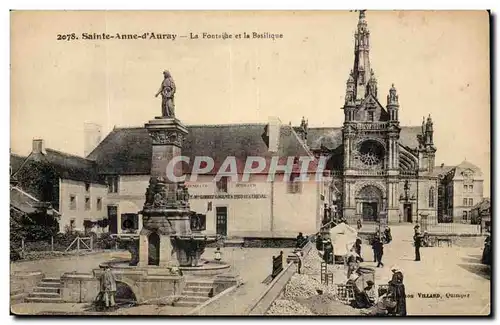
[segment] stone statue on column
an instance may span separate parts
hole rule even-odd
[[[175,111],[174,96],[176,91],[176,87],[173,79],[169,71],[166,69],[163,73],[164,79],[158,91],[154,97],[158,97],[161,93],[162,97],[162,118],[171,118],[175,117]]]

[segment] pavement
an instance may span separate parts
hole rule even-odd
[[[412,225],[391,226],[393,241],[389,244],[384,246],[383,268],[376,268],[376,263],[373,262],[373,252],[370,245],[362,245],[362,256],[367,261],[364,265],[375,267],[376,272],[375,279],[376,284],[385,284],[390,280],[391,276],[390,268],[395,265],[402,269],[404,276],[404,281],[407,297],[407,309],[408,315],[488,315],[490,311],[490,267],[480,263],[483,248],[451,247],[424,247],[420,249],[421,261],[414,261],[413,230]]]
[[[285,257],[294,249],[264,248],[223,248],[223,257],[232,264],[232,272],[239,274],[244,284],[230,293],[222,297],[210,306],[210,309],[202,315],[244,315],[253,304],[267,288],[267,284],[263,283],[272,272],[272,256],[277,256],[282,250]],[[207,257],[213,254],[213,249],[207,249],[206,254]]]
[[[421,248],[421,262],[414,261],[413,232],[413,225],[391,225],[393,241],[384,247],[383,268],[376,268],[376,284],[386,284],[391,278],[390,266],[397,265],[403,271],[407,297],[407,307],[408,315],[488,315],[490,311],[490,267],[480,264],[482,248],[448,247],[429,247]],[[280,248],[222,248],[223,260],[231,264],[233,273],[238,273],[244,282],[242,286],[217,301],[205,315],[242,315],[268,286],[263,282],[272,271],[271,257],[279,254]],[[103,262],[115,258],[122,258],[128,256],[128,252],[108,252],[99,254],[66,257],[55,259],[11,263],[11,271],[42,271],[48,276],[59,276],[63,273],[72,271],[89,272]],[[49,311],[55,314],[61,313],[87,315],[92,313],[88,311],[88,304],[48,304],[25,303],[12,306],[13,313],[28,313],[32,315]],[[128,308],[123,308],[109,314],[148,315],[167,315],[186,314],[190,309],[167,306],[144,305]],[[362,245],[362,256],[366,259],[365,265],[375,267],[371,246]],[[344,278],[342,266],[337,266],[340,275],[335,277],[335,283]],[[208,259],[212,259],[214,250],[209,247],[203,256]],[[292,249],[283,249],[285,257]]]
[[[268,286],[262,282],[272,273],[272,256],[277,256],[282,249],[286,257],[292,249],[266,248],[247,248],[229,247],[222,249],[222,260],[231,264],[230,273],[239,274],[243,281],[243,285],[213,305],[209,311],[209,315],[242,315]],[[11,272],[30,271],[40,271],[49,277],[58,277],[67,271],[90,272],[101,263],[112,259],[131,257],[127,251],[114,251],[82,256],[69,256],[47,260],[25,261],[11,263]],[[102,315],[103,313],[94,312],[89,310],[90,304],[64,303],[20,303],[12,306],[11,311],[16,314],[85,315]],[[142,305],[126,308],[121,308],[115,311],[105,313],[111,315],[179,315],[188,313],[192,308],[150,305]],[[204,258],[213,259],[215,248],[206,248]]]

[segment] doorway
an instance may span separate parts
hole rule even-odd
[[[227,236],[227,207],[216,207],[216,234],[218,235]]]
[[[363,221],[378,221],[378,213],[377,209],[378,205],[377,202],[362,202],[362,215]]]
[[[118,225],[117,214],[118,216],[117,206],[114,206],[110,205],[108,206],[107,207],[107,212],[109,224],[109,233],[113,234],[117,234],[118,232]]]
[[[404,220],[407,222],[412,223],[412,204],[410,203],[405,203],[403,207],[404,213]]]

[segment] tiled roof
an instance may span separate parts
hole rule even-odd
[[[460,163],[460,164],[456,166],[457,172],[457,174],[469,169],[473,171],[476,175],[477,176],[482,176],[482,173],[479,167],[465,160]]]
[[[319,127],[317,128],[309,128],[308,133],[308,137],[307,141],[310,148],[315,149],[319,149],[323,146],[328,149],[334,149],[342,144],[342,127]],[[418,146],[417,134],[421,134],[421,126],[402,126],[400,134],[400,143],[405,146],[411,149],[417,148]]]
[[[489,209],[490,209],[491,205],[490,199],[488,198],[483,198],[480,202],[473,206],[472,209],[480,209],[478,210],[483,211]]]
[[[457,167],[455,166],[439,165],[441,166],[435,166],[433,170],[433,175],[445,175],[449,172],[453,170],[453,169]]]
[[[236,158],[238,170],[242,169],[248,156],[256,156],[269,159],[273,156],[285,157],[292,156],[308,156],[309,152],[304,146],[291,126],[281,125],[278,152],[274,153],[270,152],[263,136],[266,131],[266,124],[229,124],[227,125],[196,125],[186,126],[188,133],[183,144],[182,155],[189,157],[192,165],[195,156],[205,156],[212,157],[215,163],[214,170],[217,170],[228,156],[232,156]],[[115,128],[87,158],[93,160],[97,163],[99,172],[105,174],[150,174],[152,144],[147,130],[142,127],[133,127],[131,128]],[[186,166],[185,173],[191,169]]]

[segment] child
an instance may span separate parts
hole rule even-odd
[[[220,252],[220,247],[217,247],[216,251],[214,253],[214,260],[218,263],[220,263],[222,255],[221,250]]]

